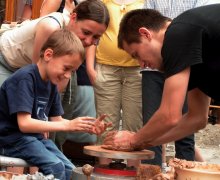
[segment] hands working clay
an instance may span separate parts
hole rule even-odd
[[[108,133],[104,140],[104,142],[102,146],[100,147],[107,149],[121,151],[130,151],[141,150],[141,148],[139,148],[135,147],[132,143],[132,138],[135,134],[135,132],[127,131],[112,131]]]

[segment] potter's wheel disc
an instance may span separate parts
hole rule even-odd
[[[92,145],[90,146],[84,146],[84,152],[85,154],[97,157],[102,157],[116,159],[125,159],[123,160],[129,159],[140,160],[149,159],[153,159],[154,157],[154,152],[148,150],[136,151],[129,152],[117,151],[109,150],[102,148],[100,147],[102,146]]]

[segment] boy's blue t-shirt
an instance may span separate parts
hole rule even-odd
[[[61,103],[60,96],[58,92],[57,87],[49,81],[46,82],[42,80],[37,66],[32,64],[24,67],[18,70],[3,83],[0,89],[0,147],[14,142],[21,137],[25,135],[29,135],[34,136],[38,138],[42,138],[44,136],[40,133],[22,133],[19,129],[17,121],[17,112],[25,112],[30,113],[32,118],[47,121],[48,117],[59,116],[63,114],[63,109]]]

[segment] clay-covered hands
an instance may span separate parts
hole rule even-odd
[[[69,121],[66,121],[69,123],[67,128],[70,130],[68,131],[81,132],[94,133],[94,130],[93,130],[95,126],[96,118],[85,116],[87,117],[79,117]]]
[[[69,123],[67,128],[68,128],[69,131],[86,132],[91,134],[95,134],[99,135],[103,133],[106,129],[108,127],[112,125],[112,123],[106,123],[103,121],[107,116],[108,115],[104,114],[97,118],[96,118],[85,116],[87,117],[79,117],[69,121],[66,121]]]
[[[103,145],[100,146],[103,148],[112,150],[121,151],[130,151],[141,150],[136,148],[135,147],[132,143],[132,139],[135,134],[134,132],[126,131],[112,131],[108,133],[105,138],[104,141]]]
[[[108,116],[107,114],[103,114],[101,115],[96,119],[94,124],[93,133],[99,135],[103,133],[106,129],[108,127],[112,126],[112,123],[108,122],[110,123],[105,123],[103,120]]]

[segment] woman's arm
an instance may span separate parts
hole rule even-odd
[[[60,29],[60,25],[54,19],[50,18],[44,18],[37,24],[33,47],[33,55],[32,62],[36,64],[40,57],[40,51],[43,45],[46,41],[49,36],[55,31],[59,29]]]
[[[95,62],[96,46],[94,45],[91,46],[86,49],[86,65],[87,73],[89,77],[91,84],[94,84],[95,83],[96,75],[95,66]]]
[[[56,12],[59,8],[61,4],[62,0],[44,0],[41,7],[40,12],[40,17],[44,16],[53,12]]]

